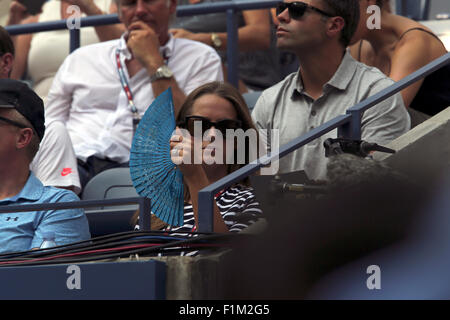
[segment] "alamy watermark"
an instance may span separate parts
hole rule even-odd
[[[68,30],[80,29],[81,27],[81,10],[79,6],[75,5],[71,5],[67,7],[66,13],[70,15],[69,16],[66,21],[66,25]]]
[[[379,266],[377,265],[371,265],[367,267],[366,273],[370,275],[366,281],[366,285],[369,290],[375,290],[373,289],[381,290],[381,270]]]
[[[256,130],[251,128],[245,131],[242,129],[225,129],[225,138],[220,130],[214,129],[209,129],[203,132],[202,124],[199,120],[194,123],[194,133],[192,136],[188,130],[177,128],[173,133],[171,142],[179,142],[171,149],[171,159],[176,165],[185,164],[243,164],[252,162],[264,156],[266,161],[260,172],[263,175],[272,175],[278,173],[279,163],[278,151],[279,149],[279,130],[274,129],[270,130],[264,129],[260,129]],[[269,162],[269,158],[274,154],[276,155]]]
[[[69,265],[67,268],[66,273],[71,275],[67,278],[66,283],[66,285],[67,289],[72,290],[81,290],[81,270],[79,266],[75,265]]]
[[[69,30],[77,29],[81,29],[81,10],[79,6],[75,5],[71,5],[67,8],[66,12],[69,16],[66,21],[66,25]],[[366,20],[366,25],[369,30],[377,29],[381,29],[381,8],[377,5],[372,5],[367,8],[367,13],[372,15]]]
[[[372,15],[366,20],[366,25],[369,30],[377,29],[381,29],[381,8],[377,5],[372,5],[367,8],[367,13]]]

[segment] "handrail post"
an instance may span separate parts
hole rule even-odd
[[[351,120],[347,123],[343,125],[338,128],[338,137],[354,140],[361,140],[361,126],[362,114],[361,110],[347,110],[346,114],[350,114],[351,116]]]
[[[403,15],[403,0],[396,0],[396,14],[399,15]]]
[[[238,52],[239,48],[238,39],[238,29],[237,16],[235,10],[232,8],[226,10],[227,20],[227,63],[228,75],[227,81],[237,88],[238,88]]]
[[[198,221],[198,232],[213,232],[214,228],[213,222],[214,216],[213,218],[214,212],[214,197],[213,192],[201,190],[198,194],[198,216],[199,214]]]
[[[144,231],[151,231],[151,202],[149,198],[141,197],[139,200],[139,230]]]
[[[430,10],[431,5],[430,0],[423,0],[425,1],[423,9],[421,12],[421,20],[425,21],[426,20],[427,20],[429,16]]]
[[[78,28],[74,28],[69,30],[70,32],[70,53],[71,53],[80,47],[80,29]]]

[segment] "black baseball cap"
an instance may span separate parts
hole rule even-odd
[[[0,79],[0,108],[14,108],[28,120],[32,125],[39,139],[42,140],[45,130],[45,126],[44,105],[42,99],[26,84],[20,81],[9,79]]]

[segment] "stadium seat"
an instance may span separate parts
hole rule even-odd
[[[90,200],[111,199],[116,198],[139,197],[132,183],[130,175],[129,168],[125,167],[123,168],[115,168],[106,170],[100,173],[90,180],[85,187],[82,196],[82,200]]]
[[[82,200],[98,200],[137,197],[139,197],[132,183],[129,171],[129,168],[115,168],[101,172],[89,181],[84,190],[82,196]],[[138,205],[123,205],[125,206],[102,207],[85,210],[89,223],[92,238],[108,234],[120,232],[131,231],[133,228],[130,223],[132,217],[138,208]]]

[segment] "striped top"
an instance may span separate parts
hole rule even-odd
[[[261,217],[262,212],[251,188],[240,184],[238,184],[227,189],[215,197],[216,203],[224,221],[230,232],[238,232],[246,228],[257,221],[257,219]],[[184,210],[184,222],[183,226],[177,227],[170,226],[165,229],[167,231],[173,231],[168,235],[173,236],[193,237],[191,236],[196,236],[190,233],[196,231],[194,214],[192,204],[185,203]],[[194,255],[198,252],[184,252],[180,255]],[[137,223],[134,230],[139,230],[139,224]]]

